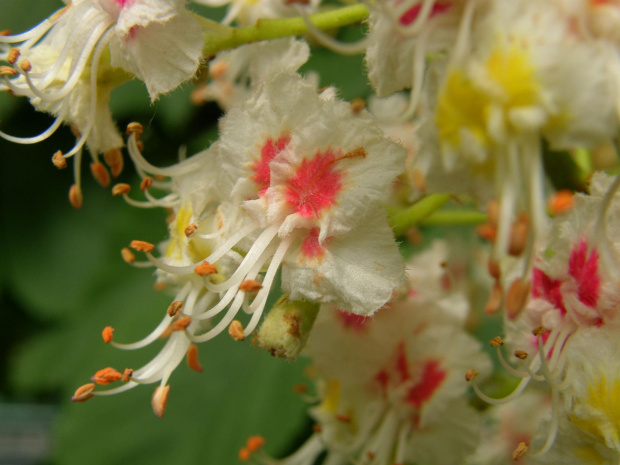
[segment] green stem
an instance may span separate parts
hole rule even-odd
[[[259,41],[303,34],[308,32],[308,28],[301,17],[272,19],[261,19],[254,26],[241,28],[228,27],[204,18],[200,19],[207,30],[203,52],[205,57],[215,56],[219,51],[236,48],[241,45]],[[368,8],[362,4],[354,5],[308,16],[314,27],[325,30],[334,29],[358,23],[366,19],[369,14]]]
[[[487,215],[478,211],[470,210],[440,210],[432,213],[424,219],[420,221],[420,224],[425,225],[473,225],[484,224],[487,220]]]
[[[405,233],[410,228],[419,223],[441,207],[450,200],[451,194],[432,194],[419,201],[405,210],[396,212],[391,210],[390,215],[390,223],[393,228],[395,235],[399,236]]]

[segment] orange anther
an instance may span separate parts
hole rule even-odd
[[[6,29],[4,30],[0,30],[0,36],[7,36],[11,34],[10,30]]]
[[[194,371],[202,373],[203,369],[200,363],[198,356],[198,349],[195,344],[191,344],[188,349],[186,356],[186,360],[188,365],[190,369],[194,370]]]
[[[229,334],[234,340],[239,341],[244,341],[245,337],[243,329],[241,322],[237,320],[233,320],[230,325],[228,329]]]
[[[7,62],[11,64],[13,64],[16,62],[20,55],[20,50],[17,48],[12,48],[7,55]]]
[[[465,377],[466,381],[468,381],[468,382],[474,379],[479,373],[478,371],[472,368],[466,372]]]
[[[190,325],[191,321],[191,317],[190,316],[186,316],[179,319],[172,324],[172,327],[173,331],[183,331]]]
[[[538,326],[532,330],[532,334],[535,336],[537,336],[545,334],[547,331],[548,330],[544,327],[542,326]]]
[[[144,191],[145,190],[147,190],[151,188],[153,183],[153,178],[149,176],[147,176],[143,178],[140,185],[140,189]]]
[[[250,452],[255,452],[261,448],[265,443],[265,439],[261,436],[252,436],[248,438],[246,445]]]
[[[153,410],[157,417],[162,418],[165,412],[166,407],[170,388],[170,385],[164,386],[158,386],[155,390],[152,399],[152,406]]]
[[[510,233],[508,251],[511,256],[520,256],[525,249],[528,237],[529,225],[529,221],[525,215],[522,215],[517,221],[513,223]]]
[[[121,255],[124,261],[130,264],[134,263],[135,261],[135,256],[132,251],[128,248],[125,248],[121,249]]]
[[[308,387],[304,384],[295,384],[292,389],[294,393],[298,394],[302,394],[307,392],[308,391]]]
[[[337,414],[336,417],[337,420],[344,423],[350,423],[351,421],[351,417],[347,415],[343,414]]]
[[[138,140],[136,143],[136,145],[139,151],[142,152],[144,149],[144,145],[142,141]]]
[[[370,451],[367,451],[366,456],[367,454],[367,457],[371,460],[373,460],[375,457],[376,456],[374,452]]]
[[[137,122],[133,122],[128,124],[127,129],[126,131],[127,135],[135,134],[137,139],[139,135],[143,133],[143,125]]]
[[[244,462],[248,461],[251,455],[251,452],[245,447],[243,448],[241,448],[238,455],[239,459],[239,460]]]
[[[183,301],[173,301],[169,306],[167,310],[168,315],[172,317],[176,315],[177,313],[183,309]]]
[[[487,213],[488,223],[496,228],[498,224],[499,210],[499,205],[497,201],[495,200],[491,200],[488,205]]]
[[[28,59],[24,58],[25,59],[22,59],[19,65],[22,70],[27,73],[31,71],[32,67],[31,63]]]
[[[157,291],[161,291],[166,288],[166,284],[162,282],[155,282],[153,285],[153,289]]]
[[[320,424],[313,424],[312,426],[312,430],[316,433],[320,433],[322,430],[322,428]]]
[[[112,149],[105,153],[104,157],[106,164],[110,167],[113,177],[118,177],[121,173],[124,167],[124,160],[121,151],[118,149]]]
[[[240,284],[239,289],[244,292],[255,292],[259,290],[263,287],[261,283],[255,280],[245,280]]]
[[[83,197],[81,189],[77,184],[73,184],[70,189],[69,194],[69,199],[70,203],[74,208],[79,209],[83,206]]]
[[[90,164],[91,173],[98,183],[104,187],[108,187],[110,183],[110,176],[108,171],[104,165],[100,162],[95,162]]]
[[[523,456],[529,449],[529,448],[526,443],[522,442],[520,442],[517,447],[513,452],[512,454],[512,458],[516,461],[520,460]]]
[[[110,343],[113,339],[114,328],[110,326],[108,326],[103,329],[102,333],[102,337],[105,343]]]
[[[91,381],[100,385],[106,385],[120,380],[124,376],[120,372],[110,367],[108,367],[101,370],[97,371],[95,375],[91,377]]]
[[[522,279],[516,279],[511,285],[506,296],[506,309],[508,318],[512,320],[516,318],[522,311],[528,299],[530,291],[530,282]]]
[[[88,383],[78,388],[73,395],[71,400],[74,402],[83,402],[93,397],[94,395],[95,383]]]
[[[229,68],[229,64],[226,62],[221,60],[216,63],[210,64],[209,67],[209,72],[214,79],[218,79],[222,77],[227,72]]]
[[[186,237],[190,237],[198,228],[199,227],[195,224],[190,224],[185,228],[184,233]]]
[[[112,189],[112,194],[115,196],[121,195],[125,195],[129,193],[131,189],[130,185],[125,183],[119,183],[115,185],[114,185]]]
[[[488,264],[488,271],[491,277],[495,279],[499,279],[501,275],[501,271],[500,267],[499,262],[492,259],[489,259]]]
[[[213,265],[206,261],[204,261],[204,262],[194,268],[195,273],[201,276],[204,276],[217,273],[217,269],[215,265]]]
[[[496,240],[497,234],[497,228],[489,223],[481,224],[476,227],[476,232],[480,238],[492,242]]]
[[[489,315],[499,313],[503,299],[503,288],[499,282],[495,282],[492,288],[491,293],[487,302],[484,309],[485,314]]]
[[[64,169],[68,166],[66,160],[61,151],[57,151],[52,157],[52,161],[55,167],[59,169]]]
[[[516,349],[514,353],[515,357],[519,358],[519,359],[523,360],[527,359],[528,355],[529,354],[525,351]]]
[[[363,111],[366,107],[366,103],[364,99],[360,98],[356,98],[350,101],[350,107],[353,114],[358,114]]]
[[[149,253],[154,250],[154,245],[148,242],[139,240],[132,240],[130,244],[130,247],[135,250],[140,252]]]
[[[13,68],[9,66],[0,66],[0,76],[16,76],[20,74]]]
[[[493,347],[500,347],[504,345],[504,342],[501,337],[498,336],[494,338],[488,343]]]
[[[166,339],[172,334],[173,330],[173,329],[172,325],[166,328],[159,337],[159,339]]]
[[[569,210],[574,206],[575,201],[573,192],[569,190],[560,190],[550,196],[548,204],[548,209],[551,215],[555,216],[564,213]]]
[[[126,382],[130,381],[133,375],[133,372],[134,370],[130,368],[126,368],[123,373],[122,381],[125,382]]]

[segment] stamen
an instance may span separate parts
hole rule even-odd
[[[244,341],[245,337],[242,325],[240,321],[238,320],[233,320],[230,325],[228,329],[229,334],[234,340],[239,341]]]
[[[132,240],[130,244],[130,247],[135,250],[140,252],[149,253],[154,250],[154,244],[147,242],[139,240]]]
[[[66,160],[61,151],[57,151],[52,157],[52,161],[55,167],[59,169],[64,169],[68,166]]]
[[[514,353],[515,357],[519,358],[519,359],[523,360],[527,359],[528,355],[529,354],[525,351],[517,349]]]
[[[110,367],[108,367],[101,370],[97,371],[95,375],[91,377],[91,381],[97,384],[102,385],[106,385],[120,380],[124,377],[120,372]]]
[[[150,189],[153,184],[153,178],[149,176],[147,176],[143,178],[140,185],[140,189],[143,191]]]
[[[190,344],[188,349],[186,358],[188,366],[194,371],[202,373],[203,369],[198,358],[198,347],[194,344]]]
[[[194,271],[197,275],[202,276],[206,276],[211,274],[215,274],[218,272],[216,266],[211,264],[205,260],[199,265],[194,267]]]
[[[528,238],[529,230],[529,222],[526,215],[522,214],[518,220],[512,225],[510,235],[508,251],[510,255],[517,257],[521,255],[525,249]]]
[[[527,452],[529,448],[527,444],[523,442],[520,442],[517,447],[512,453],[512,456],[513,460],[517,461],[521,459],[526,452]]]
[[[27,73],[32,70],[32,65],[30,61],[28,59],[24,58],[25,59],[22,59],[19,65],[22,70]]]
[[[548,203],[548,209],[550,214],[554,216],[560,215],[570,210],[574,206],[575,202],[574,194],[572,191],[564,189],[556,192],[550,196]]]
[[[198,226],[197,225],[192,223],[185,228],[184,231],[185,236],[189,238],[198,228]]]
[[[516,279],[511,285],[506,296],[506,308],[508,319],[514,320],[521,312],[525,306],[526,303],[529,296],[531,284],[530,282],[522,279]]]
[[[157,417],[162,418],[165,412],[166,407],[170,388],[170,385],[160,386],[156,388],[152,398],[152,406],[153,410]]]
[[[29,137],[20,137],[12,136],[4,132],[0,131],[0,137],[1,137],[10,142],[26,145],[35,144],[40,142],[46,139],[52,135],[60,126],[64,122],[65,114],[64,107],[58,116],[49,128],[44,131],[37,136]],[[64,166],[59,166],[54,163],[57,168],[61,169],[67,166],[65,161]],[[61,151],[60,153],[61,157],[62,155]]]
[[[132,122],[127,125],[126,134],[129,135],[135,135],[137,141],[138,138],[139,140],[139,136],[143,133],[143,125],[137,122]]]
[[[83,402],[93,397],[93,393],[95,388],[95,383],[88,383],[78,388],[75,392],[71,400],[74,402]]]
[[[119,176],[123,170],[124,166],[124,160],[121,151],[118,149],[112,149],[105,153],[104,157],[106,164],[110,167],[113,177],[115,178]]]
[[[121,250],[121,254],[122,258],[125,262],[129,264],[133,264],[135,261],[135,255],[128,249],[130,248],[124,248],[122,249]]]
[[[113,339],[114,328],[110,326],[108,326],[103,329],[102,333],[102,337],[105,343],[110,343]]]
[[[495,337],[488,343],[493,347],[494,347],[498,348],[504,345],[504,341],[498,336],[496,337]]]
[[[501,269],[498,261],[491,259],[489,259],[488,264],[488,269],[489,275],[493,278],[497,280],[500,279],[501,275]]]
[[[112,190],[112,194],[115,196],[121,195],[125,195],[129,193],[131,189],[131,185],[124,183],[120,183],[113,186]]]
[[[173,301],[170,305],[167,310],[167,312],[170,317],[174,317],[178,312],[182,311],[183,307],[183,301],[182,301],[176,300],[178,301]]]
[[[91,173],[100,185],[107,188],[110,183],[110,176],[107,170],[104,165],[100,162],[95,162],[90,164]]]
[[[263,287],[261,283],[255,280],[247,280],[242,282],[239,286],[239,290],[250,293],[259,291]]]
[[[265,443],[265,439],[261,436],[252,436],[247,439],[246,447],[253,453],[259,450]]]
[[[173,331],[185,331],[190,324],[191,324],[192,319],[190,316],[186,316],[179,319],[172,324]]]
[[[473,369],[469,369],[465,374],[465,378],[468,382],[473,380],[479,373],[478,371],[472,368]]]
[[[126,383],[130,381],[133,375],[134,370],[129,368],[126,368],[123,373],[122,381]]]
[[[70,203],[74,208],[79,209],[83,206],[83,197],[81,189],[77,184],[73,184],[70,189],[69,194],[69,199]]]
[[[484,310],[485,314],[489,315],[498,313],[500,311],[503,299],[503,289],[500,283],[496,282],[493,286],[489,299],[485,306]]]
[[[11,64],[14,64],[18,59],[20,55],[20,50],[17,48],[13,48],[8,52],[6,61]]]
[[[7,66],[0,66],[0,76],[9,76],[14,77],[19,75],[18,71],[16,71],[13,67]]]

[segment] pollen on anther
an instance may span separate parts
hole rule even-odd
[[[164,386],[158,386],[155,391],[152,398],[152,407],[155,414],[160,418],[162,418],[165,412],[166,407],[170,388],[170,385]]]
[[[200,363],[198,356],[198,349],[195,344],[191,344],[188,349],[186,356],[187,363],[189,368],[197,372],[202,373],[203,369]]]
[[[479,373],[478,371],[474,369],[471,369],[466,372],[465,377],[466,381],[468,381],[468,382],[474,379]]]
[[[112,173],[112,176],[116,178],[120,175],[122,171],[124,166],[124,162],[122,154],[119,149],[112,149],[105,153],[104,156],[106,163],[110,168]]]
[[[190,316],[186,316],[179,319],[172,324],[172,327],[173,331],[183,331],[190,325],[191,321],[191,317]]]
[[[171,317],[175,316],[177,313],[183,309],[183,301],[173,301],[169,306],[167,310],[168,315]]]
[[[102,333],[102,337],[105,343],[110,343],[113,339],[114,328],[110,326],[108,326],[103,329]]]
[[[190,237],[198,228],[198,226],[197,225],[192,223],[193,224],[188,225],[184,230],[184,233],[186,237]]]
[[[69,194],[69,200],[72,206],[77,209],[81,208],[83,204],[83,197],[81,189],[77,184],[73,184],[70,189]]]
[[[151,188],[153,183],[153,178],[149,176],[147,176],[143,178],[140,185],[140,188],[142,191],[147,190]]]
[[[504,341],[498,336],[496,337],[494,337],[489,343],[491,346],[496,347],[500,347],[504,345]]]
[[[101,185],[104,187],[108,187],[110,183],[110,176],[108,171],[105,167],[101,162],[95,162],[90,165],[91,172],[93,176],[97,181]]]
[[[239,450],[239,455],[238,453],[239,460],[244,462],[248,461],[251,455],[251,452],[246,448],[248,447],[244,447]]]
[[[244,281],[240,284],[239,289],[244,292],[255,292],[259,290],[263,287],[261,283],[255,280],[248,280]]]
[[[569,190],[560,190],[553,194],[550,198],[548,204],[548,209],[552,216],[556,216],[566,212],[574,206],[575,202],[574,193]]]
[[[121,256],[123,260],[127,263],[131,264],[135,262],[135,256],[132,251],[128,248],[125,248],[121,249]]]
[[[20,74],[13,68],[9,66],[0,66],[0,76],[16,76]]]
[[[88,383],[78,388],[73,395],[71,400],[74,402],[83,402],[93,397],[94,395],[95,383]]]
[[[206,276],[208,275],[217,273],[217,269],[215,265],[213,265],[206,261],[204,261],[204,262],[194,268],[194,272],[199,275],[202,276]]]
[[[543,334],[547,332],[547,330],[545,327],[541,326],[538,326],[532,330],[532,333],[534,336],[538,336]]]
[[[257,435],[258,436],[250,436],[247,441],[246,446],[249,450],[251,452],[255,452],[261,448],[265,443],[265,439],[261,436]]]
[[[103,369],[96,372],[94,376],[91,377],[91,381],[97,384],[102,385],[106,385],[121,380],[123,376],[120,372],[110,367],[108,367]]]
[[[149,253],[154,250],[154,245],[148,242],[139,240],[132,240],[130,244],[130,248],[140,252]]]
[[[7,55],[7,62],[11,64],[13,64],[16,62],[20,55],[20,50],[17,48],[12,48]]]
[[[66,160],[61,151],[57,151],[53,156],[52,158],[52,162],[56,168],[60,169],[64,169],[68,166]]]
[[[233,320],[230,325],[228,329],[229,334],[234,340],[239,341],[244,341],[245,337],[243,329],[241,322],[237,320]]]
[[[522,311],[525,305],[530,292],[530,282],[522,279],[516,279],[511,285],[506,296],[506,308],[508,319],[515,319]]]

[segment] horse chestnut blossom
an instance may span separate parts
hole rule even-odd
[[[147,164],[137,145],[138,125],[132,125],[128,148],[140,172],[171,176],[170,194],[156,199],[148,191],[154,181],[148,177],[147,205],[173,208],[176,214],[170,225],[171,237],[161,248],[165,253],[159,259],[153,255],[154,245],[135,240],[131,247],[145,253],[149,263],[158,268],[158,283],[175,287],[177,293],[162,323],[146,338],[138,343],[125,345],[110,341],[118,347],[132,349],[145,346],[168,331],[174,332],[158,356],[144,368],[135,371],[129,383],[108,393],[126,390],[138,384],[162,381],[155,397],[161,396],[171,372],[195,343],[209,341],[227,328],[233,338],[241,340],[250,335],[258,325],[274,283],[276,272],[282,268],[282,290],[290,300],[334,304],[353,313],[369,316],[383,306],[403,279],[404,269],[392,232],[379,205],[389,190],[393,179],[403,168],[405,150],[384,137],[369,115],[352,115],[348,104],[339,100],[322,98],[300,75],[291,72],[275,74],[261,84],[243,105],[232,108],[220,123],[220,139],[205,152],[171,167],[160,169]],[[245,328],[235,317],[242,310],[252,316]],[[128,196],[127,185],[115,189],[136,205]],[[125,255],[135,263],[133,253],[126,251]],[[154,398],[154,406],[164,403]]]
[[[26,96],[37,110],[53,114],[56,118],[51,127],[37,136],[26,138],[16,137],[0,132],[0,136],[17,143],[30,144],[46,139],[64,123],[71,124],[77,136],[76,145],[66,153],[58,152],[52,160],[57,167],[64,168],[69,157],[76,156],[75,181],[70,198],[74,206],[81,207],[80,162],[83,147],[86,143],[94,161],[91,168],[96,179],[106,187],[110,181],[108,171],[98,159],[102,153],[116,177],[122,168],[122,159],[118,150],[123,144],[108,108],[110,92],[127,78],[127,73],[145,82],[151,99],[170,91],[195,74],[200,62],[203,47],[202,26],[185,8],[184,0],[75,0],[32,29],[21,34],[0,36],[0,59],[11,65],[2,68],[2,75],[7,78],[0,85],[0,90],[8,90],[18,96]]]
[[[463,374],[473,365],[484,375],[490,372],[490,360],[481,350],[480,344],[463,329],[463,315],[434,304],[438,289],[443,289],[442,298],[452,300],[457,306],[468,307],[463,292],[445,289],[443,273],[432,273],[420,279],[427,267],[440,269],[446,255],[445,243],[436,242],[422,259],[415,258],[408,268],[409,290],[405,298],[395,297],[387,307],[371,318],[352,315],[326,305],[322,307],[308,342],[306,353],[318,374],[313,380],[318,392],[319,404],[309,410],[317,425],[314,435],[295,453],[279,461],[271,459],[261,452],[251,456],[260,464],[311,465],[321,453],[326,452],[326,463],[333,464],[359,463],[369,465],[387,465],[397,463],[457,463],[474,451],[477,445],[481,423],[479,414],[468,404],[464,395],[468,385]],[[441,447],[448,441],[451,447]]]

